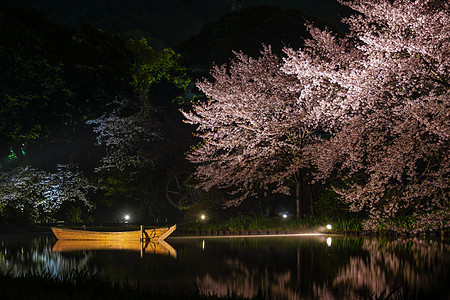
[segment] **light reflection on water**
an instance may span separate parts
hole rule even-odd
[[[407,287],[416,293],[417,298],[426,297],[436,299],[450,297],[447,286],[450,281],[450,245],[439,241],[409,238],[391,240],[374,238],[355,238],[335,236],[320,236],[209,238],[168,238],[168,242],[176,251],[176,256],[150,254],[129,250],[87,250],[71,252],[52,252],[56,239],[48,234],[31,238],[13,239],[0,238],[0,272],[16,274],[49,272],[53,275],[66,274],[74,270],[86,270],[120,280],[182,294],[197,287],[201,293],[225,296],[232,294],[253,297],[259,293],[270,293],[271,297],[278,299],[308,299],[313,298],[328,299],[359,298],[369,296],[376,298]]]
[[[33,238],[28,238],[20,240],[16,238],[12,239],[3,239],[1,244],[0,253],[0,271],[4,273],[9,272],[12,274],[21,274],[28,273],[39,274],[44,272],[48,272],[52,275],[66,274],[75,269],[80,270],[85,268],[92,254],[88,253],[71,259],[67,259],[61,254],[52,252],[52,247],[55,242],[54,237],[44,236],[40,236]],[[91,270],[94,272],[97,270]]]

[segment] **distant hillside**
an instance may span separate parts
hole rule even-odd
[[[22,6],[31,6],[48,15],[50,19],[60,24],[68,25],[73,28],[80,28],[82,23],[92,24],[106,31],[118,33],[125,37],[147,38],[152,46],[158,49],[168,46],[173,47],[183,40],[199,32],[204,24],[231,11],[250,6],[259,5],[268,5],[286,8],[294,8],[302,11],[311,16],[317,17],[325,21],[335,24],[339,22],[341,14],[348,14],[348,9],[346,10],[334,0],[197,0],[63,0],[0,0],[0,4],[12,4]]]
[[[213,63],[219,65],[227,62],[233,55],[232,51],[242,51],[247,54],[254,57],[258,57],[262,48],[262,44],[271,45],[274,52],[281,54],[283,47],[288,46],[294,48],[298,48],[302,46],[304,38],[310,37],[305,26],[305,22],[312,22],[317,26],[324,28],[326,25],[321,22],[317,19],[307,16],[300,11],[293,9],[284,9],[267,6],[258,6],[254,7],[250,7],[229,13],[204,25],[200,33],[189,38],[178,45],[176,49],[186,60],[187,65],[191,68],[195,69],[201,73],[208,72]]]

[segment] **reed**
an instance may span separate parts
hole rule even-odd
[[[315,231],[323,227],[328,224],[332,224],[333,231],[342,232],[350,232],[361,231],[363,218],[353,215],[346,215],[329,217],[323,216],[309,216],[301,219],[297,219],[292,216],[286,219],[279,216],[274,217],[256,216],[250,216],[240,215],[228,219],[191,222],[182,223],[178,225],[178,230],[189,231],[234,231],[249,230],[272,231],[279,230],[302,231]]]

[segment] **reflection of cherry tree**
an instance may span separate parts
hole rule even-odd
[[[28,212],[31,218],[35,220],[43,214],[55,212],[60,207],[63,202],[70,201],[81,201],[89,208],[94,207],[85,197],[90,186],[82,173],[80,173],[75,165],[58,165],[56,172],[52,173],[30,167],[19,167],[7,172],[0,173],[0,214],[7,207],[23,212]]]
[[[265,263],[257,263],[253,260],[247,262],[245,258],[227,256],[215,261],[221,266],[219,273],[215,270],[197,275],[196,282],[201,294],[214,294],[220,296],[235,294],[247,298],[252,298],[263,292],[275,299],[343,299],[376,298],[390,294],[403,296],[405,286],[412,293],[419,295],[434,293],[441,296],[449,278],[448,267],[450,263],[450,246],[434,241],[423,240],[414,238],[390,241],[379,239],[338,239],[329,246],[323,239],[319,247],[309,250],[303,247],[297,248],[297,257],[291,255],[289,260],[284,261],[284,266],[288,263],[289,267],[274,266],[272,261]],[[327,253],[332,256],[323,257]],[[345,254],[340,253],[343,248]],[[348,258],[348,253],[352,253]]]
[[[442,286],[442,282],[436,279],[449,280],[447,267],[450,262],[450,258],[442,254],[443,250],[450,251],[449,245],[440,245],[436,242],[414,239],[399,239],[394,241],[382,242],[375,239],[369,240],[369,239],[364,240],[363,249],[367,251],[369,255],[367,258],[355,257],[350,258],[349,264],[342,269],[334,281],[335,287],[340,285],[351,286],[352,297],[357,295],[361,291],[368,290],[370,295],[380,296],[383,292],[387,295],[397,289],[407,286],[418,291],[428,291],[433,290]]]
[[[232,272],[227,276],[228,280],[222,278],[218,279],[214,278],[210,275],[206,274],[196,280],[199,290],[203,294],[212,294],[221,297],[228,297],[231,293],[247,298],[254,298],[260,292],[266,293],[270,291],[270,295],[275,299],[300,299],[300,293],[295,289],[289,287],[296,286],[291,283],[294,279],[290,270],[278,273],[270,273],[267,269],[263,271],[263,276],[261,277],[260,270],[256,270],[252,267],[235,258],[225,258],[224,265]],[[261,291],[262,286],[263,290]]]

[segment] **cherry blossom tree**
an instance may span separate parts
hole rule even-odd
[[[164,147],[168,141],[166,128],[161,120],[166,112],[156,107],[145,106],[142,102],[125,98],[117,98],[108,106],[108,111],[96,119],[88,121],[97,137],[97,150],[102,155],[94,171],[96,175],[92,178],[96,185],[103,193],[103,199],[99,203],[99,209],[104,205],[114,205],[120,203],[131,203],[147,208],[153,213],[157,213],[163,204],[158,188],[162,180],[161,171],[163,163],[168,160],[170,150]]]
[[[448,2],[440,0],[393,1],[381,0],[357,0],[349,2],[340,1],[359,13],[344,20],[349,25],[350,33],[342,38],[308,25],[312,37],[301,50],[285,49],[287,56],[283,64],[266,48],[259,59],[252,59],[239,52],[229,66],[216,67],[211,73],[215,82],[199,82],[198,86],[207,96],[210,101],[195,106],[193,112],[185,114],[187,121],[199,125],[197,132],[204,142],[187,156],[190,160],[198,164],[197,172],[203,188],[234,186],[241,194],[233,204],[254,193],[257,188],[286,192],[286,180],[293,177],[311,162],[317,170],[317,179],[340,178],[347,186],[337,190],[353,211],[367,211],[370,217],[366,225],[368,229],[377,229],[396,215],[409,215],[412,222],[407,226],[415,232],[449,226],[449,173],[450,94],[449,90],[450,16]],[[403,230],[390,224],[394,230]]]
[[[302,169],[308,166],[307,161],[303,154],[303,147],[314,140],[313,135],[316,128],[306,117],[312,108],[306,103],[297,101],[301,88],[295,76],[285,74],[281,69],[281,59],[272,53],[270,47],[264,47],[259,58],[254,59],[238,51],[229,65],[217,66],[210,72],[215,81],[204,80],[196,85],[207,95],[209,101],[196,104],[190,112],[183,111],[187,123],[198,125],[197,134],[204,141],[192,150],[187,156],[190,161],[197,164],[196,174],[199,180],[199,187],[208,190],[214,186],[222,188],[233,188],[234,198],[226,205],[237,205],[245,198],[258,195],[261,191],[290,193],[289,180],[295,181],[297,217],[301,215],[301,200]]]
[[[414,232],[450,226],[449,188],[450,160],[449,146],[450,128],[450,84],[449,80],[450,58],[450,7],[448,2],[439,0],[394,1],[380,0],[357,0],[343,3],[360,13],[343,20],[349,25],[350,33],[344,38],[339,38],[326,31],[322,31],[310,26],[311,38],[301,50],[286,49],[287,57],[284,68],[287,74],[297,76],[301,90],[300,101],[317,103],[312,114],[330,136],[306,151],[314,155],[315,164],[319,172],[319,179],[337,175],[346,182],[347,188],[338,191],[354,211],[369,211],[370,219],[366,224],[367,228],[376,229],[392,217],[413,212],[413,222],[409,225]],[[391,224],[391,229],[402,230]]]
[[[162,133],[156,121],[150,115],[154,110],[125,98],[116,98],[110,105],[112,110],[105,113],[97,119],[87,121],[87,124],[93,125],[93,130],[97,135],[97,145],[105,147],[106,154],[101,158],[100,164],[96,169],[97,172],[104,171],[133,169],[153,167],[154,162],[153,158],[149,156],[148,152],[142,150],[150,144],[162,138]]]
[[[56,172],[47,172],[27,166],[25,167],[18,167],[12,170],[0,173],[0,215],[2,215],[4,210],[8,207],[21,212],[31,218],[30,221],[37,221],[42,215],[54,213],[60,208],[61,204],[67,201],[81,201],[88,209],[92,209],[93,205],[87,198],[87,192],[92,187],[84,176],[75,165],[61,165],[57,166]]]

